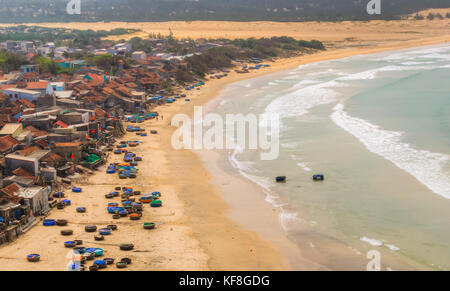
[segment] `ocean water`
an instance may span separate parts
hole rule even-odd
[[[276,113],[281,116],[280,135],[280,153],[277,159],[270,161],[261,161],[259,150],[238,149],[227,152],[229,163],[242,175],[261,186],[261,190],[267,194],[267,202],[282,208],[280,220],[289,238],[298,243],[304,254],[314,253],[322,259],[321,263],[333,269],[360,268],[345,261],[345,257],[336,254],[339,248],[350,250],[364,262],[368,250],[380,251],[382,268],[387,270],[410,269],[450,269],[450,44],[443,45],[365,55],[304,65],[294,69],[232,84],[223,90],[215,112],[220,114],[237,113],[249,114]],[[312,182],[312,174],[325,174],[325,182]],[[276,184],[273,177],[287,175],[287,183]]]

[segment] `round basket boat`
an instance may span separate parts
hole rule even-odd
[[[97,260],[92,264],[99,266],[99,269],[103,269],[106,268],[107,264],[104,260]]]
[[[89,226],[85,226],[85,231],[88,232],[95,232],[97,230],[97,226],[93,225],[87,225]]]
[[[93,252],[89,252],[86,248],[86,251],[83,255],[82,253],[82,258],[83,258],[88,261],[92,260],[96,257],[95,256]]]
[[[102,235],[109,235],[111,234],[111,230],[108,228],[101,228],[103,229],[99,229],[99,234]]]
[[[94,238],[95,241],[103,241],[104,240],[104,236],[102,235],[95,235]]]
[[[131,258],[122,258],[121,261],[122,262],[127,263],[125,264],[130,265],[132,262]]]
[[[155,227],[155,223],[147,222],[143,224],[143,228],[146,229],[154,229]]]
[[[153,207],[161,207],[162,205],[162,201],[160,200],[155,200],[151,202],[150,206]]]
[[[105,261],[107,265],[112,265],[113,264],[115,260],[112,258],[104,258],[103,260]]]
[[[132,244],[120,244],[120,250],[127,251],[133,250],[134,249],[134,245]]]
[[[85,213],[86,212],[86,208],[84,207],[77,207],[76,210],[78,213]]]
[[[123,262],[118,262],[117,261],[116,266],[118,269],[122,269],[127,267],[127,264]]]
[[[66,241],[65,243],[64,241],[64,246],[67,248],[74,248],[76,245],[77,244],[73,241]]]
[[[65,194],[62,192],[56,192],[58,193],[54,193],[53,196],[55,198],[64,198]]]
[[[78,193],[82,192],[82,188],[78,187],[73,187],[72,190],[72,192]]]
[[[141,203],[148,204],[152,202],[154,200],[150,197],[141,197],[139,200]]]
[[[117,230],[118,229],[117,225],[108,225],[107,228],[113,231]]]
[[[43,221],[43,225],[46,226],[54,226],[56,223],[54,219],[46,219]]]
[[[129,215],[131,221],[132,220],[139,220],[141,217],[142,216],[137,213],[133,213]]]
[[[27,260],[30,262],[36,262],[40,261],[40,255],[38,254],[31,254],[27,255]]]
[[[86,253],[86,249],[83,247],[76,247],[72,249],[74,250],[72,251],[79,253],[79,254],[83,254]]]
[[[72,235],[73,234],[73,230],[65,229],[67,230],[61,230],[61,235],[66,236]]]
[[[61,226],[66,226],[68,223],[68,221],[64,219],[59,219],[55,221],[56,225]]]

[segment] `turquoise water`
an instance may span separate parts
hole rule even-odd
[[[364,257],[367,250],[378,250],[382,255],[382,266],[386,269],[450,269],[450,44],[354,57],[305,65],[292,70],[232,84],[222,92],[220,105],[215,111],[221,114],[232,113],[278,113],[281,117],[280,156],[272,161],[261,161],[258,150],[236,150],[229,153],[230,163],[246,177],[259,184],[266,193],[268,202],[283,208],[281,221],[289,237],[298,243],[305,253],[314,252],[320,255],[323,264],[333,269],[366,268],[345,261],[338,253],[337,248],[348,248],[357,256]],[[327,179],[322,183],[313,183],[311,176],[317,173],[324,173]],[[274,176],[285,175],[289,178],[286,184],[274,184]]]

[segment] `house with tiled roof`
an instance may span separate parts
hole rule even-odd
[[[7,154],[15,151],[19,145],[20,144],[17,140],[10,136],[2,136],[4,137],[0,137],[0,154]]]

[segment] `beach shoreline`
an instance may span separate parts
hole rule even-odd
[[[221,210],[226,209],[223,214],[230,218],[244,228],[254,231],[263,239],[275,245],[283,258],[284,269],[295,270],[322,270],[326,268],[303,257],[299,251],[286,237],[280,239],[279,235],[285,235],[281,227],[278,210],[265,201],[266,196],[261,192],[259,187],[241,177],[230,177],[233,182],[225,183],[223,177],[228,173],[214,166],[221,158],[214,153],[203,150],[197,154],[195,159],[192,155],[192,151],[182,151],[189,155],[189,163],[202,163],[207,169],[207,175],[221,197],[223,205]],[[176,109],[170,104],[172,113],[182,113],[192,116],[194,106],[202,106],[216,99],[224,87],[232,83],[286,70],[308,63],[348,57],[361,54],[370,54],[384,51],[405,49],[425,45],[433,45],[448,42],[449,38],[432,39],[403,43],[396,46],[391,45],[384,47],[378,47],[361,50],[327,51],[312,55],[282,60],[273,64],[268,68],[248,74],[240,74],[231,73],[229,77],[222,79],[209,81],[206,86],[199,91],[191,93],[187,96],[193,100],[189,103]],[[245,206],[240,207],[241,209],[236,210],[236,203],[230,203],[238,196],[222,193],[227,186],[226,184],[234,184],[227,189],[232,191],[246,186],[253,194],[244,199],[243,205],[248,205],[251,200],[256,210],[257,216],[243,215]],[[217,265],[218,258],[210,260],[210,268],[216,270],[222,270],[226,263]],[[185,159],[181,154],[179,158],[172,157],[173,163],[182,163]],[[201,226],[195,236],[199,241],[203,240]],[[213,259],[219,252],[210,249],[206,251]],[[268,222],[273,228],[265,228]],[[215,168],[212,172],[211,165]],[[173,133],[173,127],[169,132]],[[187,208],[193,206],[188,204]],[[161,114],[165,114],[164,109]],[[244,191],[240,193],[250,193]],[[268,211],[272,215],[267,215]]]
[[[230,206],[230,199],[234,199],[242,186],[254,193],[259,192],[249,182],[237,177],[223,175],[219,181],[214,178],[218,171],[208,172],[205,163],[216,163],[219,158],[210,153],[173,149],[170,141],[175,128],[170,125],[171,115],[182,113],[192,116],[194,106],[203,106],[217,97],[225,86],[232,83],[297,67],[304,64],[386,51],[450,42],[450,35],[393,43],[371,47],[353,47],[336,49],[270,63],[271,67],[246,74],[230,73],[228,77],[208,81],[202,89],[188,92],[189,103],[182,100],[154,108],[164,119],[146,121],[141,124],[146,130],[157,129],[159,134],[141,138],[129,133],[120,140],[139,140],[144,143],[134,151],[144,157],[144,162],[139,163],[139,174],[137,180],[119,180],[116,175],[108,176],[102,168],[83,183],[74,183],[83,188],[84,195],[69,194],[74,206],[63,210],[52,210],[48,218],[56,219],[63,218],[69,220],[69,227],[75,230],[77,238],[82,239],[94,246],[102,246],[85,233],[83,229],[86,224],[106,225],[115,223],[119,225],[119,231],[107,239],[105,249],[110,257],[131,256],[134,261],[129,270],[323,270],[322,266],[306,259],[302,255],[283,234],[276,210],[264,200],[264,194],[250,195],[244,199],[240,209]],[[63,244],[65,239],[59,235],[59,228],[47,229],[39,224],[12,243],[0,247],[0,269],[17,270],[61,270],[68,262]],[[117,222],[112,220],[105,210],[106,199],[103,194],[113,191],[115,185],[125,185],[131,182],[139,190],[148,193],[160,190],[163,194],[163,207],[159,209],[144,209],[144,219],[159,222],[158,228],[152,233],[142,229],[141,223]],[[115,247],[108,246],[133,241],[140,252],[123,254]],[[39,264],[28,264],[25,259],[26,254],[40,252],[43,259]],[[229,179],[230,189],[236,189],[233,197],[227,197],[223,194],[224,179]],[[76,206],[87,206],[88,212],[82,215],[75,213]],[[250,202],[254,209],[251,214],[244,215]],[[108,162],[118,160],[113,156]]]

